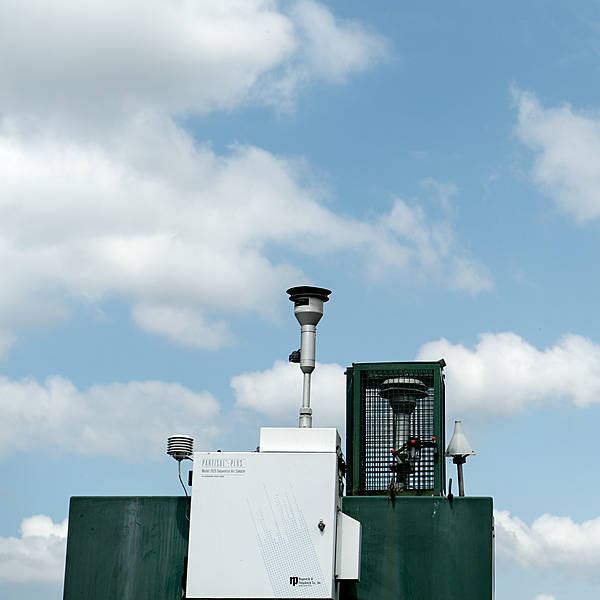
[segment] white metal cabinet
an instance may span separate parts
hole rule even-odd
[[[262,453],[194,453],[194,468],[188,561],[187,596],[192,598],[334,598],[337,482],[337,455],[333,453]]]

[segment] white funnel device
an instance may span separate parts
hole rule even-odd
[[[301,326],[301,345],[299,358],[294,352],[289,359],[294,362],[299,362],[304,377],[302,406],[300,410],[299,427],[312,427],[312,410],[310,406],[310,397],[311,375],[315,367],[316,355],[316,327],[323,314],[323,304],[329,300],[330,290],[322,288],[309,286],[299,286],[286,290],[294,304],[294,313]]]
[[[454,458],[457,457],[463,457],[470,456],[475,454],[470,445],[463,431],[462,421],[456,419],[453,436],[446,451],[446,456]]]
[[[462,422],[456,419],[455,424],[454,433],[446,451],[446,457],[452,458],[457,467],[459,490],[459,496],[464,496],[464,482],[462,466],[466,461],[466,456],[471,456],[475,454],[472,449],[463,431]]]

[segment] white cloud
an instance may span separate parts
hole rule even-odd
[[[254,411],[268,418],[272,424],[280,426],[296,426],[298,421],[298,412],[302,402],[302,374],[297,364],[276,361],[271,368],[263,371],[245,373],[231,378],[231,384],[236,400],[236,408]],[[345,429],[345,383],[344,368],[337,364],[317,364],[312,377],[313,381],[311,399],[311,406],[313,410],[313,426],[318,427],[336,427],[342,434]]]
[[[140,328],[192,347],[217,348],[234,340],[227,317],[254,310],[269,316],[286,286],[309,278],[283,257],[288,249],[313,258],[328,255],[359,254],[374,275],[409,272],[423,281],[434,279],[458,290],[479,291],[493,286],[485,266],[465,255],[455,241],[448,214],[432,221],[420,207],[396,198],[390,211],[365,220],[344,216],[322,204],[323,191],[304,185],[298,164],[253,147],[235,147],[226,155],[217,155],[209,147],[197,144],[174,120],[176,113],[231,109],[247,101],[289,102],[298,86],[316,78],[336,82],[384,57],[386,43],[355,21],[338,21],[326,7],[311,0],[279,4],[275,0],[169,1],[132,2],[59,0],[51,6],[7,0],[0,8],[0,55],[7,56],[0,94],[0,188],[0,264],[3,274],[3,293],[0,297],[0,352],[6,352],[20,330],[67,317],[74,301],[97,303],[113,296],[131,305],[133,322]]]
[[[269,248],[288,249],[313,257],[352,252],[360,256],[375,275],[412,272],[424,281],[434,277],[450,286],[477,292],[492,285],[484,266],[461,255],[447,219],[429,220],[421,207],[396,199],[390,212],[366,221],[340,215],[320,202],[320,192],[303,185],[295,163],[253,147],[234,147],[228,155],[218,156],[208,147],[196,145],[187,134],[168,120],[147,115],[133,121],[108,143],[96,144],[46,137],[25,137],[6,129],[0,136],[0,188],[0,263],[3,268],[3,292],[0,298],[0,328],[7,336],[36,322],[64,317],[72,301],[96,302],[115,296],[132,303],[134,323],[146,330],[164,335],[174,342],[213,349],[233,339],[224,317],[237,312],[272,313],[284,287],[307,278],[285,259],[274,261],[269,258]]]
[[[600,214],[600,114],[575,110],[568,104],[552,108],[544,108],[533,93],[515,91],[514,96],[518,109],[517,135],[524,144],[533,150],[535,159],[533,170],[533,179],[545,192],[549,194],[560,209],[570,215],[579,223],[598,218]]]
[[[376,61],[382,59],[387,53],[385,40],[367,30],[359,23],[355,21],[339,22],[325,6],[311,0],[300,0],[294,4],[292,13],[303,38],[302,51],[305,63],[304,68],[314,75],[329,81],[343,81],[348,74],[368,68]]]
[[[415,267],[412,272],[413,278],[429,278],[434,277],[443,281],[449,288],[474,293],[488,291],[494,287],[494,281],[487,267],[477,260],[464,255],[455,239],[451,218],[450,197],[447,190],[448,184],[434,183],[442,208],[442,219],[437,221],[431,219],[420,204],[411,205],[397,198],[389,215],[383,215],[380,219],[384,232],[388,227],[412,252],[405,258],[408,264]],[[377,265],[377,269],[386,269],[388,265],[384,262]],[[430,186],[434,180],[425,180]]]
[[[536,596],[535,600],[556,600],[555,596],[552,596],[544,594],[540,594]]]
[[[473,350],[443,339],[424,344],[418,352],[417,360],[437,360],[443,357],[447,363],[447,396],[450,409],[491,414],[515,414],[527,407],[565,399],[580,407],[600,402],[600,345],[582,336],[571,334],[565,336],[556,344],[541,351],[514,333],[506,332],[497,334],[489,333],[481,334]]]
[[[216,109],[231,109],[243,103],[261,98],[273,102],[265,93],[277,87],[280,102],[288,103],[297,92],[298,73],[302,73],[303,83],[316,78],[334,82],[341,80],[346,74],[364,69],[382,57],[384,45],[379,36],[366,31],[359,23],[338,23],[326,7],[315,2],[280,3],[275,0],[179,0],[129,0],[125,3],[114,0],[56,0],[51,7],[35,1],[5,0],[0,5],[0,56],[4,56],[0,92],[2,111],[11,118],[55,120],[60,126],[76,123],[80,127],[98,129],[113,121],[144,110],[157,110],[164,113],[204,112]]]
[[[201,311],[190,308],[178,308],[170,306],[160,306],[144,304],[138,304],[133,307],[132,315],[134,322],[142,329],[150,332],[164,335],[173,342],[195,347],[214,349],[228,343],[233,339],[226,322],[220,321],[213,323],[208,323]]]
[[[525,568],[533,567],[538,569],[564,572],[586,578],[597,579],[600,565],[600,518],[575,524],[570,517],[562,517],[545,514],[539,517],[529,526],[518,518],[510,515],[509,511],[497,510],[495,514],[495,529],[498,554],[509,560],[513,561]]]
[[[165,451],[167,437],[175,433],[190,433],[200,446],[208,444],[218,433],[219,403],[210,393],[195,393],[179,384],[156,381],[136,381],[93,386],[86,390],[79,390],[68,380],[55,375],[42,383],[32,380],[17,381],[0,376],[0,412],[3,416],[0,425],[0,454],[41,447],[52,448],[67,452],[128,456],[134,461],[147,457],[160,458]]]
[[[390,212],[364,220],[343,216],[321,203],[323,192],[304,185],[298,164],[253,147],[235,147],[226,155],[217,155],[209,147],[198,144],[173,120],[177,114],[233,108],[249,101],[288,104],[298,86],[316,78],[336,82],[384,57],[386,43],[358,23],[337,20],[325,6],[309,0],[281,4],[273,0],[169,1],[57,0],[50,9],[41,3],[6,0],[0,7],[0,56],[6,56],[0,93],[0,265],[4,277],[0,300],[0,352],[6,352],[20,330],[68,317],[70,306],[79,301],[94,303],[116,297],[130,305],[134,324],[173,342],[201,348],[217,348],[236,339],[226,318],[250,311],[271,315],[283,288],[309,278],[285,258],[271,259],[290,250],[308,256],[359,254],[375,275],[410,272],[424,281],[434,279],[461,290],[478,291],[492,287],[491,278],[483,265],[463,254],[453,236],[449,218],[428,219],[421,207],[396,199]]]
[[[67,532],[67,519],[59,523],[54,523],[50,517],[43,515],[37,515],[24,519],[21,524],[21,537],[0,537],[0,582],[10,583],[35,582],[50,582],[59,583],[63,579]]]

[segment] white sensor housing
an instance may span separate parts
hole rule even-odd
[[[187,458],[191,458],[193,453],[193,438],[185,435],[173,435],[168,438],[167,445],[167,453],[179,462]]]

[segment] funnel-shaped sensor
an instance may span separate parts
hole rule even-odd
[[[394,450],[401,451],[405,449],[410,435],[410,417],[416,406],[417,400],[427,397],[428,393],[428,388],[421,380],[413,378],[407,378],[402,377],[386,379],[380,386],[380,396],[388,400],[393,413],[393,436]]]
[[[475,454],[470,445],[464,433],[462,423],[460,420],[456,420],[453,436],[446,451],[446,457],[463,457],[470,456]]]

